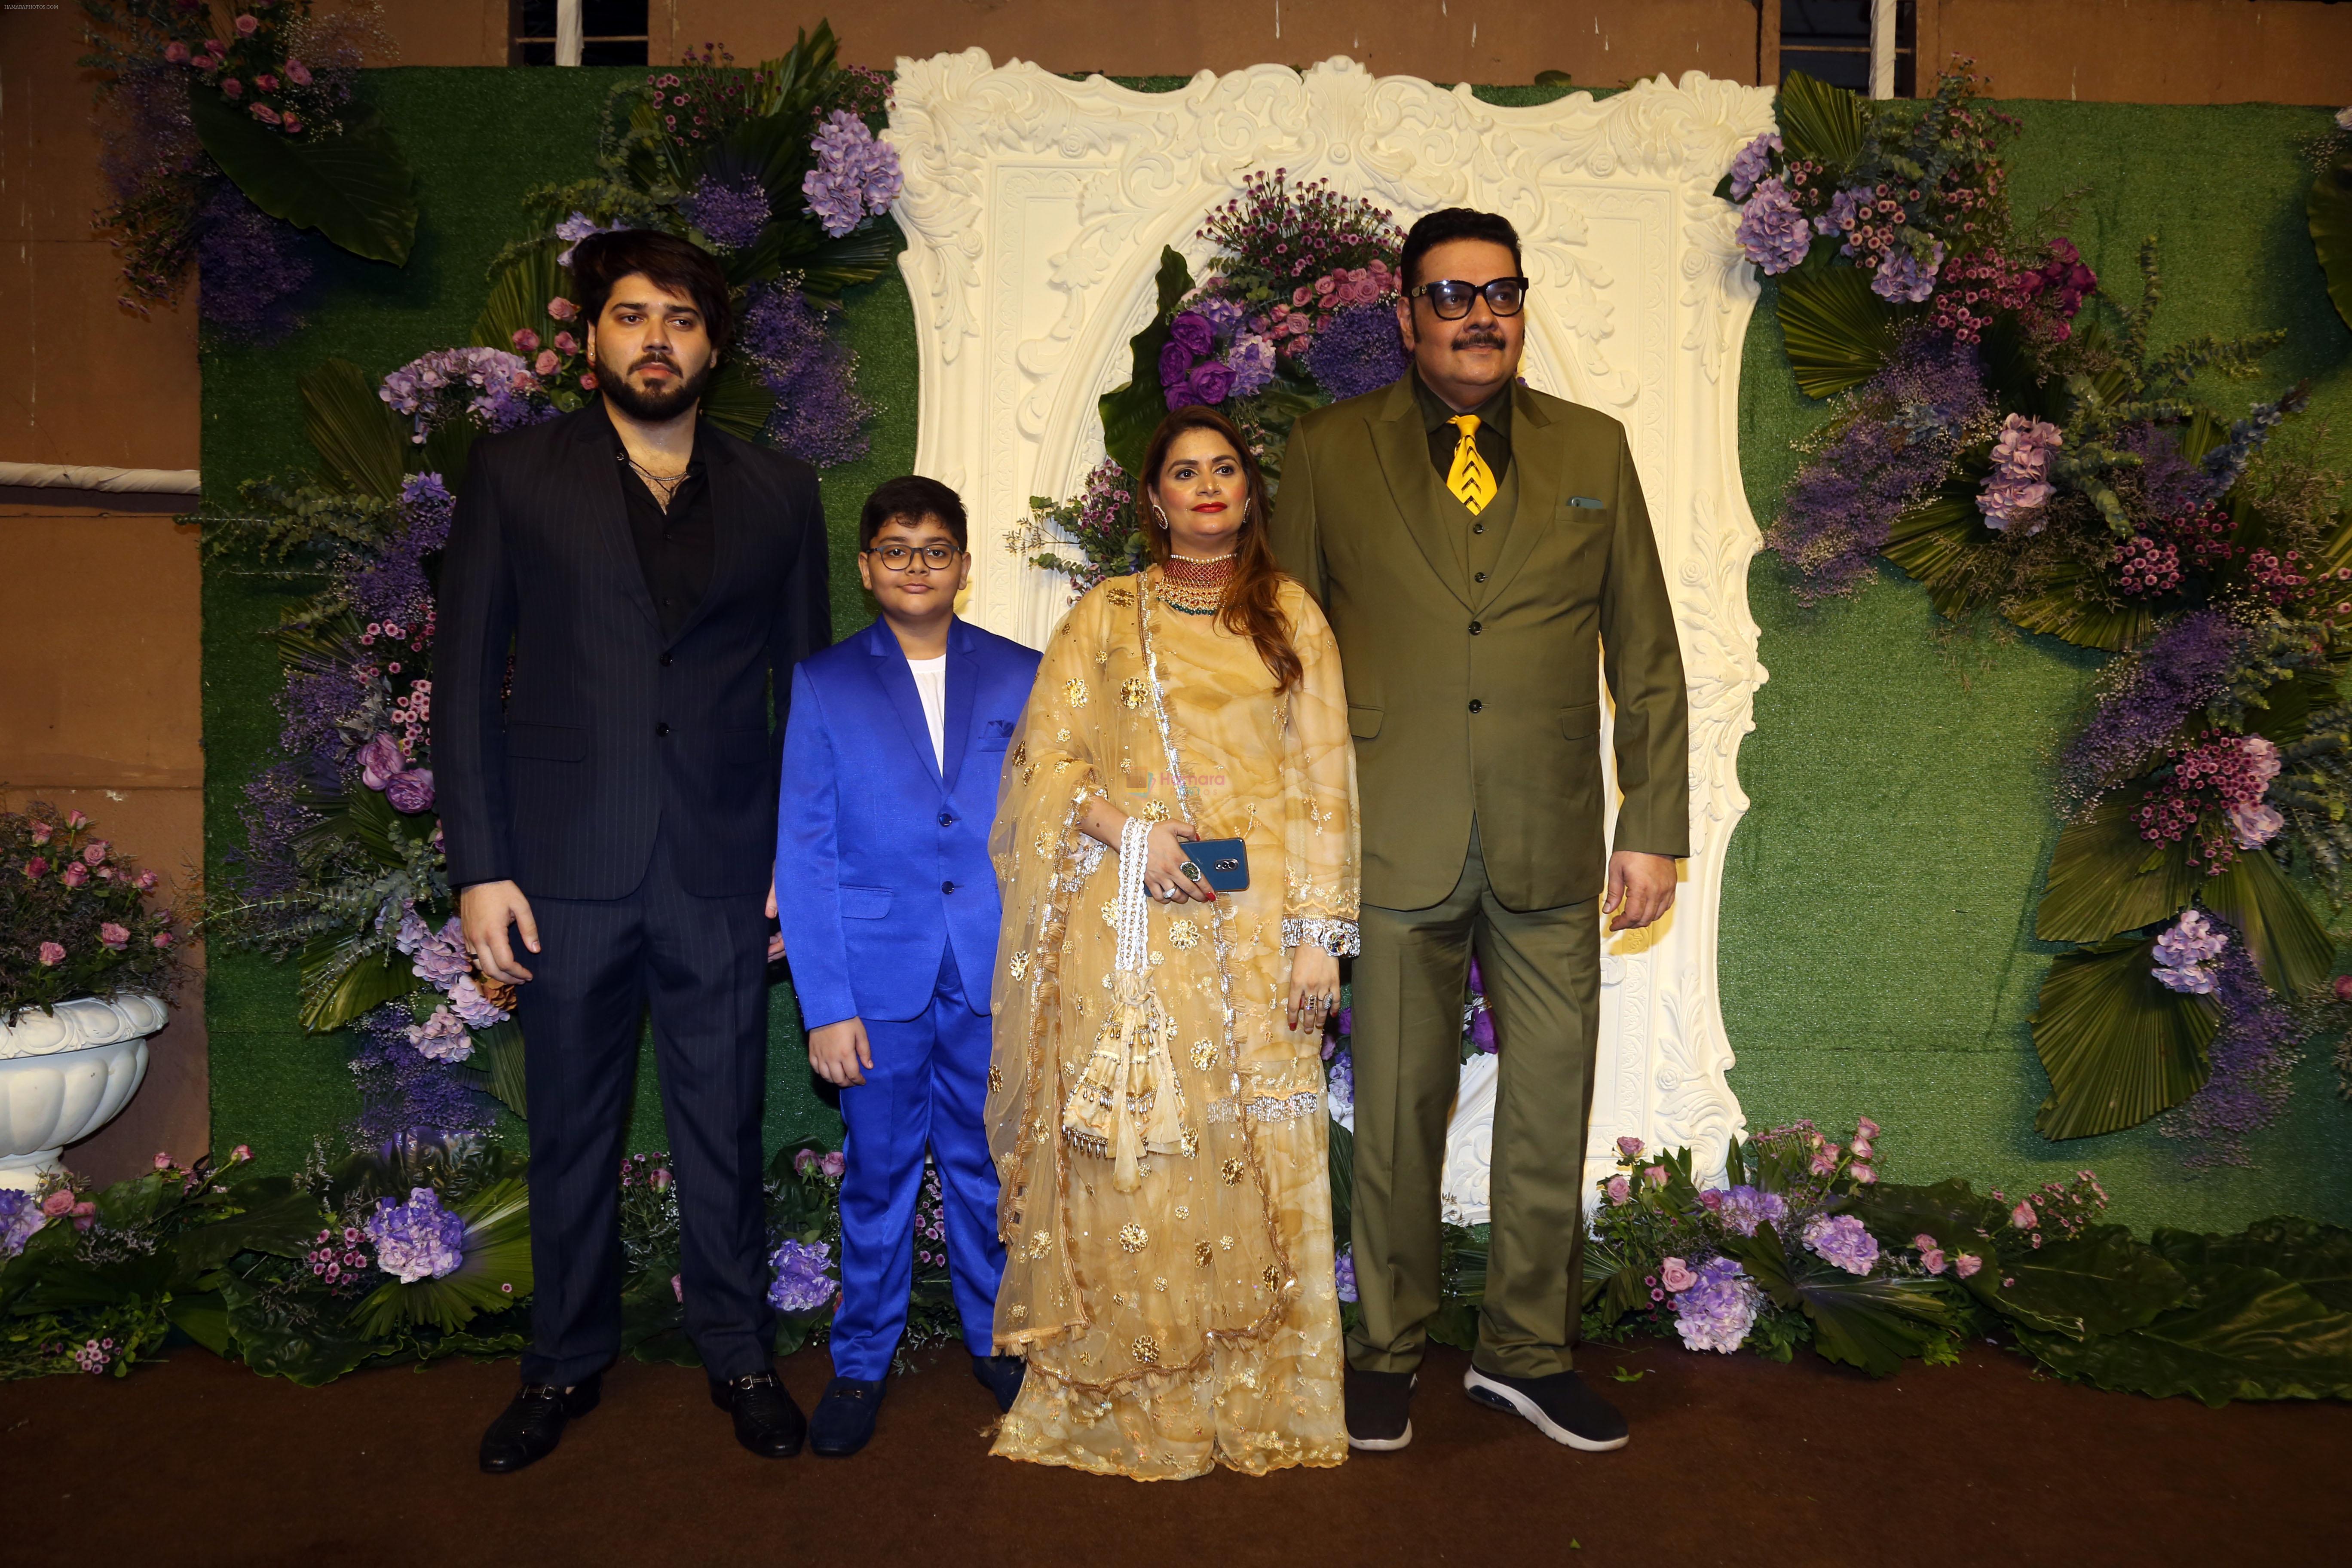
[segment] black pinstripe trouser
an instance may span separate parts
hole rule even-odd
[[[518,1018],[525,1037],[530,1156],[533,1345],[522,1363],[523,1380],[569,1387],[613,1362],[621,1345],[618,1177],[629,1118],[641,1024],[649,1006],[673,1168],[679,1192],[685,1326],[713,1377],[732,1378],[767,1367],[774,1321],[766,1300],[761,1130],[766,1042],[764,894],[698,897],[680,887],[667,832],[658,837],[644,880],[633,894],[606,901],[532,897],[542,952],[520,954],[535,977],[519,989]]]

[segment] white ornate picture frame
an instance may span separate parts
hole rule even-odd
[[[890,129],[906,179],[895,213],[909,241],[900,263],[915,303],[920,375],[917,468],[958,489],[972,514],[976,574],[966,613],[980,625],[1040,647],[1069,603],[1068,585],[1005,548],[1034,497],[1072,495],[1103,454],[1097,399],[1129,378],[1129,342],[1156,310],[1155,278],[1162,246],[1174,246],[1202,276],[1210,253],[1196,231],[1252,171],[1279,169],[1390,206],[1402,224],[1442,205],[1472,205],[1506,214],[1519,229],[1532,285],[1524,373],[1532,385],[1605,411],[1627,426],[1669,581],[1690,690],[1693,851],[1675,910],[1656,927],[1606,942],[1602,1026],[1586,1168],[1596,1180],[1613,1169],[1617,1136],[1696,1148],[1703,1172],[1720,1171],[1727,1139],[1742,1130],[1716,984],[1717,917],[1727,840],[1748,805],[1734,767],[1764,672],[1746,595],[1748,564],[1760,542],[1740,483],[1737,445],[1740,347],[1758,287],[1733,238],[1736,213],[1713,195],[1735,152],[1773,125],[1771,90],[1688,75],[1643,82],[1601,100],[1580,92],[1536,108],[1501,108],[1413,78],[1376,78],[1349,59],[1200,76],[1172,93],[1139,93],[1096,77],[1075,82],[1018,60],[999,68],[981,49],[899,63]],[[1484,1219],[1494,1090],[1491,1060],[1466,1073],[1447,1152],[1447,1217]]]

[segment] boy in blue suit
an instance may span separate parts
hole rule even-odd
[[[976,1374],[1006,1410],[1019,1388],[1024,1363],[992,1353],[994,1297],[1005,1258],[995,1230],[998,1186],[982,1120],[992,1047],[990,1000],[1002,907],[987,846],[1007,746],[1026,704],[1040,655],[955,617],[952,605],[970,571],[965,509],[949,486],[913,475],[885,482],[864,504],[858,572],[881,609],[881,620],[795,668],[782,767],[776,879],[782,931],[816,1073],[840,1088],[847,1164],[842,1189],[842,1297],[830,1336],[835,1374],[811,1421],[810,1446],[820,1456],[853,1454],[869,1440],[909,1300],[914,1214],[928,1146],[940,1172],[954,1295]]]

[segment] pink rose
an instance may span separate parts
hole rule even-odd
[[[170,1155],[165,1152],[159,1151],[153,1157],[153,1167],[158,1171],[169,1170],[172,1166],[172,1160]]]
[[[236,78],[224,78],[218,85],[223,95],[232,100],[242,98],[244,90],[243,84]]]
[[[541,376],[552,375],[560,366],[561,359],[553,349],[541,349],[532,365],[536,374]]]
[[[1916,1233],[1914,1238],[1914,1246],[1922,1252],[1934,1248],[1939,1245],[1934,1237],[1927,1233]]]
[[[52,825],[42,822],[36,822],[30,825],[31,842],[36,846],[44,846],[49,842],[54,831]]]
[[[157,874],[150,870],[142,873],[136,880],[136,886],[141,891],[151,890],[157,885]]]
[[[1921,1250],[1919,1258],[1922,1268],[1932,1276],[1940,1276],[1947,1267],[1946,1257],[1940,1249],[1930,1247]]]
[[[1881,1129],[1879,1125],[1868,1117],[1862,1117],[1857,1121],[1857,1138],[1864,1140],[1874,1139]]]
[[[1724,1200],[1724,1194],[1721,1190],[1710,1188],[1700,1191],[1698,1201],[1702,1207],[1711,1212],[1718,1211]]]
[[[85,884],[89,879],[88,869],[79,861],[68,865],[60,879],[68,888],[78,888]]]
[[[1696,1276],[1690,1271],[1682,1258],[1670,1257],[1663,1260],[1660,1271],[1661,1281],[1668,1290],[1679,1293],[1696,1282]]]
[[[89,820],[86,816],[78,809],[72,809],[68,815],[67,825],[69,829],[78,830],[87,826]]]
[[[793,1163],[796,1173],[805,1175],[818,1165],[820,1157],[814,1150],[803,1148],[796,1153]]]
[[[96,1205],[93,1201],[85,1200],[75,1203],[68,1211],[77,1231],[86,1232],[94,1226]]]
[[[673,1178],[669,1170],[666,1167],[656,1167],[648,1173],[648,1185],[655,1191],[666,1191],[671,1184]]]
[[[683,1300],[682,1279],[682,1274],[674,1274],[671,1282],[676,1300],[682,1304]]]
[[[1852,1156],[1857,1159],[1867,1159],[1872,1157],[1874,1152],[1873,1145],[1867,1136],[1857,1135],[1850,1146]]]
[[[235,18],[234,27],[242,36],[250,37],[258,30],[259,23],[256,17],[249,14],[241,14]]]
[[[556,350],[566,356],[575,353],[579,349],[579,342],[569,331],[559,332],[552,341]]]
[[[265,103],[257,102],[249,107],[249,111],[253,118],[261,122],[273,125],[280,124],[280,117],[276,110]]]
[[[2011,1215],[2011,1223],[2015,1228],[2032,1229],[2038,1226],[2038,1214],[2030,1200],[2021,1200]]]
[[[1858,1184],[1866,1185],[1874,1184],[1876,1179],[1875,1172],[1869,1165],[1857,1163],[1850,1167],[1848,1173],[1852,1180]]]
[[[1982,1259],[1972,1254],[1963,1252],[1957,1255],[1953,1260],[1953,1270],[1958,1278],[1965,1279],[1976,1274],[1982,1267]]]
[[[38,961],[43,966],[53,967],[64,961],[67,952],[63,945],[53,941],[40,942],[37,952]]]
[[[52,1218],[68,1214],[73,1207],[76,1201],[74,1194],[68,1189],[59,1188],[42,1201],[41,1208],[43,1213]]]
[[[1840,1146],[1836,1143],[1824,1142],[1813,1155],[1810,1168],[1811,1173],[1818,1175],[1828,1175],[1834,1173],[1838,1165],[1841,1152]]]
[[[821,1168],[826,1177],[838,1178],[845,1172],[845,1156],[841,1151],[831,1151],[824,1154],[820,1163]]]
[[[2352,1003],[2352,975],[2343,975],[2336,978],[2333,983],[2334,993],[2339,1002]],[[43,841],[37,837],[36,843]]]
[[[287,78],[299,86],[310,86],[313,78],[308,67],[297,58],[289,56],[284,65]]]
[[[539,349],[541,341],[537,333],[529,327],[516,330],[512,335],[511,340],[516,352],[520,354],[531,354]]]
[[[583,374],[579,378],[579,384],[584,390],[594,390],[597,385],[597,378],[593,372]]]
[[[1616,1141],[1616,1145],[1622,1156],[1629,1160],[1636,1158],[1643,1152],[1644,1144],[1643,1140],[1630,1136],[1620,1136]]]
[[[287,113],[282,118],[280,129],[290,134],[298,134],[303,130],[303,122],[293,113]]]
[[[252,1157],[252,1152],[248,1144],[240,1143],[233,1150],[232,1159],[240,1163],[249,1161]]]
[[[100,934],[103,944],[111,951],[120,952],[126,946],[131,934],[128,929],[116,922],[108,921],[101,924]]]
[[[546,308],[548,315],[554,320],[566,321],[575,319],[579,313],[579,306],[562,296],[550,300]]]
[[[166,46],[163,51],[163,57],[169,63],[179,64],[187,63],[191,58],[191,51],[184,41],[173,40]]]
[[[1611,1204],[1622,1205],[1631,1200],[1630,1183],[1624,1175],[1620,1174],[1611,1178],[1603,1188]]]
[[[44,857],[34,857],[26,863],[23,873],[28,879],[37,880],[46,876],[49,868],[49,864]]]
[[[152,945],[158,950],[167,949],[171,946],[173,939],[170,931],[159,931],[152,938]]]
[[[1653,1186],[1662,1187],[1667,1184],[1669,1177],[1668,1170],[1663,1165],[1653,1165],[1645,1168],[1642,1173],[1643,1177]]]

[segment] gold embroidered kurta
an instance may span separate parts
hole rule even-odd
[[[1319,1032],[1288,1028],[1284,1013],[1293,949],[1302,939],[1352,952],[1359,893],[1354,763],[1337,648],[1318,606],[1293,584],[1282,595],[1305,672],[1294,689],[1280,693],[1250,640],[1159,600],[1156,570],[1103,583],[1075,605],[1050,642],[1004,776],[992,849],[1004,902],[987,1117],[1008,1261],[996,1302],[996,1346],[1028,1356],[1028,1377],[993,1448],[1002,1456],[1146,1479],[1192,1477],[1219,1463],[1248,1472],[1340,1462],[1347,1455]],[[1118,858],[1076,827],[1087,802],[1100,796],[1131,816],[1191,821],[1204,837],[1245,839],[1252,885],[1214,903],[1150,904],[1145,980],[1150,1004],[1126,1073],[1100,1069],[1125,1044],[1114,967]],[[1118,1117],[1133,1120],[1134,1190],[1115,1177]]]

